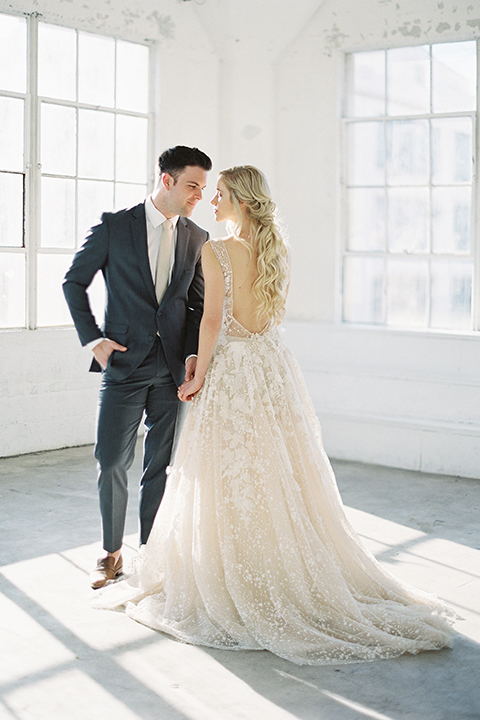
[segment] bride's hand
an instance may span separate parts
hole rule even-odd
[[[187,402],[192,400],[194,396],[201,388],[203,384],[203,381],[195,377],[191,380],[183,383],[178,389],[178,396],[181,401]]]

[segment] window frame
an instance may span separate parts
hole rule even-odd
[[[31,14],[2,11],[2,15],[26,19],[26,61],[27,69],[26,92],[22,93],[0,89],[0,97],[21,98],[24,102],[24,158],[23,169],[24,185],[23,208],[23,246],[1,246],[0,253],[23,255],[25,259],[25,316],[23,325],[0,327],[0,332],[32,330],[47,330],[59,328],[73,327],[73,322],[65,324],[38,325],[38,255],[65,255],[73,257],[80,245],[77,228],[78,212],[77,189],[75,195],[75,246],[69,248],[41,246],[41,187],[42,171],[40,151],[41,134],[40,115],[42,102],[76,108],[78,125],[78,114],[80,109],[104,111],[116,115],[147,118],[146,177],[147,193],[152,191],[154,180],[154,168],[155,96],[156,59],[153,42],[124,39],[128,42],[147,47],[149,51],[148,66],[148,106],[146,112],[136,112],[115,107],[107,107],[80,102],[77,97],[75,101],[41,96],[38,93],[38,39],[40,22],[72,30],[76,32],[76,84],[78,89],[79,33],[83,32],[116,40],[124,40],[122,37],[92,30],[53,22],[36,12]],[[74,178],[76,188],[79,175],[77,166]],[[64,177],[49,173],[44,173],[48,177]],[[78,157],[78,134],[76,140],[76,153]],[[114,186],[118,181],[114,178]]]
[[[471,335],[480,332],[480,180],[476,173],[477,161],[480,157],[480,39],[475,37],[476,47],[477,75],[476,110],[438,113],[431,112],[413,115],[378,115],[353,116],[347,114],[348,92],[348,67],[349,57],[355,53],[381,50],[385,52],[398,47],[407,48],[417,46],[412,44],[374,48],[358,48],[342,53],[343,66],[341,75],[342,89],[339,130],[340,134],[340,217],[339,221],[340,243],[339,242],[337,285],[338,290],[336,315],[337,321],[346,327],[371,328],[380,330],[435,334]],[[387,325],[386,320],[386,305],[385,296],[386,274],[383,275],[382,321],[377,323],[346,320],[344,316],[345,284],[345,261],[348,256],[381,257],[385,260],[389,257],[402,257],[401,254],[389,253],[387,247],[380,251],[356,250],[348,250],[348,191],[352,186],[348,182],[348,162],[347,129],[349,125],[360,122],[380,122],[385,126],[390,121],[415,120],[432,120],[456,117],[470,117],[472,124],[472,167],[471,248],[469,256],[473,265],[472,296],[472,329],[430,327],[429,323],[424,326],[407,326]],[[416,257],[423,258],[430,264],[432,259],[452,256],[452,253],[433,253],[430,246],[427,253],[413,253]],[[431,296],[430,291],[430,272],[428,273],[427,322],[430,323]],[[430,49],[430,64],[433,60],[431,47],[443,41],[418,43],[422,46],[428,45]],[[473,41],[471,37],[450,41],[455,42]],[[389,184],[379,185],[377,189],[386,191]],[[432,183],[430,176],[427,187],[431,194]],[[432,73],[430,73],[430,97],[432,90]],[[387,150],[385,146],[384,151],[386,158]],[[429,150],[432,142],[429,138]],[[432,216],[430,211],[429,224]]]

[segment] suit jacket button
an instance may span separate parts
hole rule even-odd
[[[151,342],[153,342],[154,338],[154,336],[153,335],[149,335],[148,337],[148,341]]]

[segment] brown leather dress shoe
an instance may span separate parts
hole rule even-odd
[[[108,580],[112,580],[122,574],[123,566],[123,560],[121,555],[115,563],[115,557],[110,555],[105,557],[98,559],[96,569],[90,574],[91,586],[94,589],[98,589],[104,586]]]

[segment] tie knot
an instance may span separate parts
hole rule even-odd
[[[167,232],[172,228],[172,224],[171,220],[167,219],[162,224],[163,230]]]

